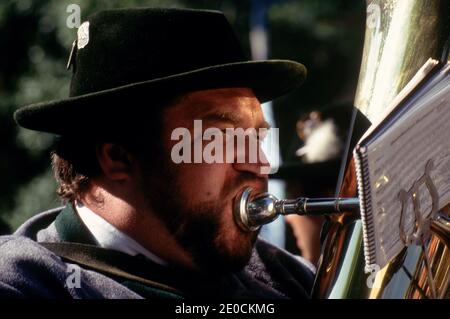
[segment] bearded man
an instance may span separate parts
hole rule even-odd
[[[67,206],[39,214],[27,221],[11,236],[0,237],[0,294],[11,297],[88,298],[175,298],[198,297],[257,298],[308,298],[314,275],[305,262],[259,239],[257,232],[247,232],[240,229],[233,218],[233,206],[245,187],[252,187],[256,194],[267,191],[266,161],[262,161],[174,162],[172,150],[177,141],[173,136],[174,129],[183,128],[193,133],[195,120],[201,120],[204,129],[213,128],[223,131],[230,128],[255,129],[267,127],[260,104],[283,95],[303,82],[306,72],[302,64],[285,60],[247,61],[225,16],[220,12],[183,9],[155,9],[141,8],[102,11],[94,15],[81,25],[67,65],[73,72],[69,98],[25,106],[16,112],[15,119],[22,127],[57,135],[57,143],[52,154],[52,164],[59,187],[57,191]]]

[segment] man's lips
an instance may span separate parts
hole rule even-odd
[[[237,193],[235,193],[232,201],[232,210],[233,220],[236,227],[239,231],[241,233],[243,233],[247,234],[252,232],[245,231],[243,230],[236,219],[237,218],[239,219],[240,214],[239,212],[241,208],[240,209],[241,202],[240,202],[243,195],[243,192],[248,188],[252,189],[251,190],[251,191],[248,198],[248,202],[250,202],[257,196],[263,193],[267,193],[267,187],[259,187],[255,189],[255,188],[248,184],[247,184],[242,187],[241,187]]]
[[[249,196],[249,201],[250,201],[258,195],[262,193],[266,193],[267,191],[267,187],[257,187],[250,185],[245,185],[241,187],[240,187],[237,192],[236,191],[233,197],[233,199],[234,204],[238,201],[239,201],[245,189],[250,188],[251,188],[251,192]]]
[[[268,191],[268,187],[267,183],[246,183],[239,187],[237,192],[235,193],[235,197],[237,196],[241,197],[240,196],[245,189],[250,188],[251,188],[252,192],[251,190],[250,199],[251,199],[258,195],[262,193],[266,193]]]

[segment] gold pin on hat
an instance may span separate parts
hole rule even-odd
[[[72,44],[72,46],[68,61],[66,67],[68,71],[72,65],[73,65],[75,60],[76,52],[78,49],[82,49],[88,44],[89,40],[89,23],[87,20],[86,22],[82,23],[78,29],[77,32],[77,40],[75,40]]]

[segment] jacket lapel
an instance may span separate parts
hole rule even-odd
[[[98,247],[94,238],[88,229],[84,224],[76,212],[72,204],[68,203],[55,219],[55,227],[61,242],[57,243],[46,242],[40,243],[45,247],[60,257],[68,262],[75,263],[85,267],[99,272],[120,282],[128,288],[145,297],[180,298],[182,293],[168,285],[173,282],[166,279],[171,277],[168,270],[150,261],[143,256],[131,256],[114,250]]]

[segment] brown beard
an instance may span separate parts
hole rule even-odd
[[[215,200],[192,205],[192,200],[182,198],[175,169],[165,165],[157,169],[152,168],[152,172],[159,172],[157,177],[152,173],[146,173],[144,189],[150,204],[153,210],[173,235],[179,245],[192,255],[194,261],[199,270],[205,271],[210,275],[217,275],[242,269],[248,262],[251,256],[253,246],[259,232],[245,233],[240,233],[239,246],[231,248],[227,247],[226,231],[222,218],[227,204],[225,200],[231,198],[233,192],[240,188],[250,179],[255,179],[251,175],[245,173],[237,180],[223,186],[219,197]]]

